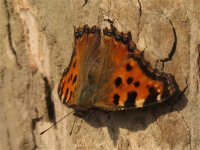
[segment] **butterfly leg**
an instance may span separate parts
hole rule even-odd
[[[72,132],[77,118],[77,116],[75,116],[74,120],[71,131],[70,130],[70,135],[72,135]]]

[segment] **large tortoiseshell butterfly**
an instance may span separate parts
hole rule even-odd
[[[104,28],[102,33],[100,29],[94,26],[90,29],[87,24],[84,27],[75,29],[74,36],[74,48],[70,63],[64,72],[58,87],[58,94],[62,103],[68,107],[72,107],[78,110],[87,110],[93,108],[99,108],[105,110],[122,110],[140,107],[144,107],[150,105],[162,102],[177,93],[178,89],[177,85],[173,76],[169,74],[162,72],[152,68],[149,62],[144,59],[141,51],[137,49],[135,44],[133,43],[131,33],[120,33],[115,27],[111,26],[112,29]]]

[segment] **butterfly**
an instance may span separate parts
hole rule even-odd
[[[135,44],[132,40],[131,32],[126,33],[120,32],[113,25],[109,30],[106,26],[102,33],[101,29],[96,26],[90,28],[87,24],[82,27],[74,30],[74,42],[73,53],[69,65],[64,71],[58,87],[58,94],[62,103],[68,107],[73,108],[76,110],[88,110],[94,108],[98,108],[107,111],[123,110],[148,106],[167,100],[178,92],[178,87],[174,77],[170,74],[158,71],[156,68],[152,68],[149,62],[144,59],[142,51],[138,50]]]

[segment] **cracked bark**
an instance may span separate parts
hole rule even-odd
[[[2,98],[0,100],[0,110],[0,134],[5,140],[0,140],[0,145],[5,149],[77,149],[153,149],[198,149],[200,146],[200,134],[199,95],[200,59],[199,55],[200,51],[200,35],[199,31],[200,23],[198,13],[198,9],[199,3],[182,1],[161,1],[157,2],[140,0],[134,1],[101,1],[103,0],[92,1],[84,0],[84,4],[79,1],[33,1],[25,0],[22,2],[15,0],[11,1],[5,0],[0,3],[0,15],[8,23],[5,25],[0,21],[0,36],[2,44],[0,44],[0,80],[0,94]],[[119,29],[124,32],[131,31],[135,42],[145,39],[143,44],[149,48],[152,44],[154,54],[159,54],[160,60],[163,64],[163,69],[168,72],[174,75],[183,94],[176,100],[170,99],[170,104],[166,103],[139,110],[106,113],[98,110],[81,118],[76,119],[74,125],[74,117],[71,109],[67,108],[60,103],[57,94],[57,88],[62,72],[69,62],[71,54],[73,37],[73,26],[81,26],[84,24],[95,25],[97,19],[98,25],[103,28],[105,20],[115,25],[117,24]],[[38,59],[34,60],[40,61],[41,67],[41,73],[37,67],[35,73],[30,66],[32,59],[32,55]],[[42,66],[46,56],[44,50],[44,45],[48,45],[50,52],[48,56],[50,61],[49,68]],[[30,50],[28,45],[35,43],[39,49],[36,54],[29,55]],[[9,62],[9,57],[5,50],[9,48],[16,61],[14,65]],[[40,133],[56,122],[56,118],[63,120],[42,135]],[[15,34],[22,30],[25,37],[18,43]],[[33,28],[38,34],[28,34],[26,28],[27,22],[29,23],[29,31]],[[20,18],[17,26],[13,26],[12,22],[16,17]],[[50,70],[50,74],[47,79],[42,69]],[[47,40],[43,41],[40,34],[46,35]],[[21,69],[15,69],[21,65],[26,66]],[[20,53],[22,49],[26,49],[24,53]],[[182,76],[186,71],[189,75]],[[9,40],[3,40],[6,35]],[[31,17],[30,21],[23,21]],[[73,126],[73,130],[71,136],[70,132]],[[161,49],[154,49],[159,46]],[[110,18],[115,22],[110,22]],[[37,25],[32,24],[32,20]],[[147,39],[149,43],[145,45]],[[1,117],[5,114],[5,118]]]
[[[142,15],[142,6],[140,0],[137,0],[139,5],[139,21],[141,17]]]
[[[200,78],[200,43],[198,46],[198,64],[199,70],[198,68],[199,76]]]
[[[4,3],[6,10],[8,22],[7,26],[8,38],[9,47],[12,53],[13,54],[18,68],[21,68],[21,66],[18,61],[17,54],[12,42],[13,42],[12,38],[11,23],[10,22],[11,18],[9,9],[8,2],[7,0],[4,0]]]
[[[8,128],[6,128],[7,139],[9,139],[7,141],[9,142],[7,144],[9,149],[12,150],[11,141],[9,140],[11,140],[10,135],[9,131],[10,132]]]
[[[137,37],[139,41],[140,28],[140,20],[142,16],[142,6],[140,0],[137,0],[139,5],[139,11],[138,24],[137,22],[138,26],[138,30]]]
[[[85,0],[84,4],[81,6],[84,7],[88,2],[88,0]]]
[[[162,71],[164,68],[165,62],[171,61],[176,51],[177,43],[177,37],[176,30],[171,20],[166,16],[167,20],[169,21],[171,26],[172,26],[173,35],[174,37],[174,41],[171,49],[169,55],[168,53],[168,57],[160,60],[162,63]]]

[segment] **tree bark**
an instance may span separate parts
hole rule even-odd
[[[185,0],[181,1],[165,0],[160,1],[132,0],[87,0],[50,0],[46,1],[42,0],[0,0],[0,97],[0,149],[5,150],[50,149],[54,150],[65,149],[69,150],[78,149],[84,150],[93,149],[117,149],[122,150],[126,149],[130,150],[145,149],[151,150],[158,149],[200,150],[200,87],[200,2],[197,0]],[[89,26],[97,25],[102,28],[109,25],[108,19],[114,21],[114,25],[121,31],[127,32],[131,31],[134,41],[139,49],[145,51],[144,56],[152,65],[160,70],[173,74],[183,94],[179,97],[177,101],[170,100],[164,103],[143,109],[137,109],[129,111],[106,113],[98,110],[81,118],[76,119],[71,136],[70,133],[75,117],[71,114],[53,128],[41,136],[40,133],[72,110],[61,104],[57,94],[57,87],[64,69],[68,64],[71,57],[74,39],[73,34],[74,26],[78,27],[88,23]]]

